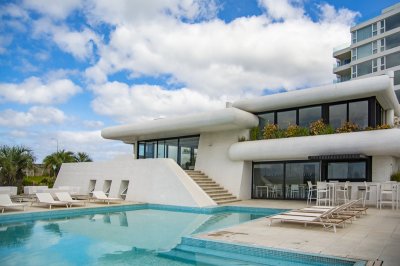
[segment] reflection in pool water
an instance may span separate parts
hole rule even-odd
[[[39,220],[16,224],[4,224],[0,226],[0,265],[42,265],[46,264],[63,265],[122,265],[126,264],[133,265],[186,265],[189,263],[171,260],[157,256],[157,252],[169,250],[179,244],[182,236],[213,230],[244,222],[261,217],[259,214],[222,212],[215,214],[205,214],[147,209],[129,211],[86,215],[56,219]]]

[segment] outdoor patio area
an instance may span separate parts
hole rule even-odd
[[[384,265],[399,265],[400,259],[400,211],[390,209],[390,207],[380,210],[372,206],[367,211],[367,215],[363,215],[351,224],[347,224],[345,228],[338,228],[336,235],[332,230],[324,230],[321,225],[309,225],[305,228],[303,224],[273,222],[272,226],[268,226],[267,220],[263,218],[252,221],[218,231],[199,235],[197,236],[202,238],[236,243],[261,246],[299,251],[305,252],[367,260],[379,260],[384,261]],[[275,208],[301,208],[306,206],[306,202],[300,201],[256,200],[249,200],[229,205]]]

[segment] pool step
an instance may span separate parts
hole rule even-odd
[[[224,188],[217,183],[209,177],[200,171],[192,170],[186,170],[186,172],[200,187],[203,191],[209,195],[211,199],[212,199],[218,204],[224,204],[239,201],[235,196],[230,193]]]
[[[180,244],[176,247],[168,252],[158,254],[159,256],[175,260],[179,260],[190,263],[196,263],[196,265],[230,265],[235,266],[252,265],[256,266],[268,264],[258,263],[253,260],[245,260],[249,259],[248,256],[244,256],[243,259],[235,258],[231,258],[231,254],[228,252],[218,252],[212,251],[211,253],[208,249],[193,247],[185,245]]]

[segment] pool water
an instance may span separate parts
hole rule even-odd
[[[209,231],[245,222],[265,216],[265,214],[244,212],[221,212],[210,214],[151,209],[145,208],[136,210],[98,213],[75,215],[58,218],[39,219],[20,222],[0,224],[0,265],[136,265],[192,265],[197,263],[183,260],[174,260],[158,254],[171,250],[180,243],[183,236]]]

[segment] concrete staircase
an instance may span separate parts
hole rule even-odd
[[[203,190],[205,192],[219,205],[222,204],[239,201],[238,199],[217,183],[207,176],[200,171],[190,170],[185,170],[185,171]]]

